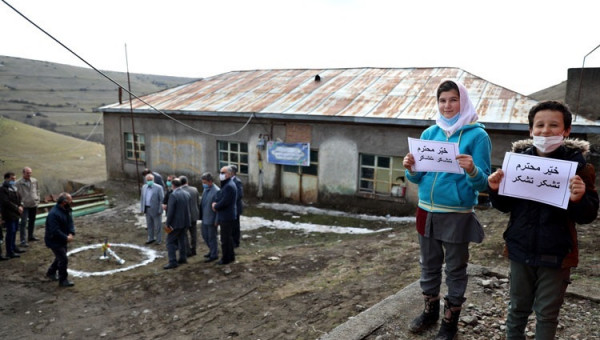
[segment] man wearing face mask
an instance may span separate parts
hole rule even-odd
[[[59,196],[55,205],[48,214],[46,221],[45,232],[45,242],[47,247],[51,249],[55,256],[54,260],[48,269],[46,275],[50,280],[59,282],[59,287],[71,287],[75,284],[68,280],[68,274],[67,269],[68,265],[67,248],[67,244],[73,241],[75,233],[75,229],[71,213],[71,208],[72,198],[70,194],[62,192]]]
[[[24,252],[16,247],[16,233],[18,229],[19,218],[23,212],[23,209],[21,197],[15,185],[16,177],[14,172],[8,172],[4,174],[4,181],[0,190],[0,209],[5,226],[7,231],[6,236],[6,257],[11,258],[20,257],[18,253]]]
[[[202,220],[201,230],[203,239],[210,250],[205,256],[205,262],[211,262],[218,259],[218,246],[217,235],[216,214],[212,209],[212,204],[215,200],[216,196],[220,189],[213,181],[213,177],[210,171],[202,174],[201,179],[202,181],[203,191],[200,204],[199,219]]]
[[[148,238],[145,244],[151,244],[153,243],[160,244],[162,240],[162,217],[163,209],[162,204],[164,197],[163,187],[154,183],[154,177],[151,173],[146,175],[146,184],[142,187],[140,204],[141,212],[145,214],[147,225]]]
[[[221,186],[220,195],[212,205],[212,209],[217,212],[217,223],[221,226],[220,233],[221,239],[222,257],[218,264],[223,265],[231,263],[235,261],[233,237],[232,233],[234,228],[237,216],[237,210],[236,206],[237,198],[237,189],[235,184],[232,180],[233,172],[231,168],[227,166],[223,166],[220,171],[220,177]]]

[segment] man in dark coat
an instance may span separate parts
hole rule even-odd
[[[167,234],[167,250],[169,263],[162,268],[169,269],[175,268],[180,264],[187,263],[186,233],[191,223],[191,215],[189,207],[190,196],[187,192],[181,189],[181,181],[178,179],[173,179],[172,184],[174,189],[169,198],[167,210],[166,230]],[[179,250],[179,260],[177,260],[177,250]]]
[[[221,189],[216,200],[212,205],[213,211],[217,211],[217,221],[220,226],[221,245],[222,251],[222,257],[218,264],[223,265],[228,264],[235,261],[234,247],[232,234],[237,216],[237,209],[236,205],[237,197],[237,189],[233,181],[232,182],[233,173],[229,165],[221,168],[220,173]]]
[[[240,221],[241,215],[243,211],[243,184],[241,180],[237,176],[237,171],[238,169],[236,165],[230,165],[233,172],[233,176],[232,179],[236,185],[237,193],[236,207],[237,211],[237,216],[233,230],[232,234],[233,238],[234,247],[236,248],[240,246],[241,230]]]
[[[180,176],[179,178],[182,184],[181,189],[187,192],[190,196],[190,202],[189,200],[191,217],[189,229],[188,229],[190,239],[188,243],[186,236],[187,256],[190,257],[197,255],[196,247],[197,249],[197,222],[199,218],[199,205],[200,197],[199,192],[197,188],[189,185],[188,180],[186,176]]]
[[[0,189],[0,209],[6,230],[6,257],[11,258],[20,257],[19,253],[24,252],[16,247],[16,233],[18,229],[19,218],[23,212],[22,200],[15,185],[16,177],[14,172],[8,172],[4,174],[4,181]]]
[[[70,194],[66,193],[61,193],[58,198],[56,204],[48,214],[46,221],[45,234],[45,242],[47,247],[51,249],[55,256],[55,258],[45,275],[53,281],[59,281],[59,287],[70,287],[75,285],[67,279],[68,275],[67,270],[68,265],[67,248],[67,244],[73,241],[75,233],[75,229],[71,213],[71,208],[72,198]]]

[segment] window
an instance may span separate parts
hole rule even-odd
[[[239,142],[218,141],[218,159],[219,169],[223,167],[223,166],[234,165],[238,166],[238,174],[248,174],[248,144]]]
[[[143,134],[134,134],[125,132],[124,136],[125,142],[125,151],[126,159],[129,160],[145,162],[146,161],[145,152],[145,139]]]
[[[283,165],[283,172],[290,172],[300,174],[304,174],[318,176],[318,150],[310,150],[310,166],[301,166]]]
[[[360,157],[360,180],[359,191],[375,194],[385,195],[402,196],[404,192],[402,188],[405,186],[404,179],[404,169],[402,165],[402,157],[395,157],[361,154]]]

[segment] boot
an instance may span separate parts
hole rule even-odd
[[[439,295],[436,296],[423,294],[424,300],[424,309],[422,313],[409,324],[409,330],[414,333],[419,333],[431,326],[435,324],[439,318],[440,305],[439,301],[440,299]]]
[[[455,338],[458,328],[458,324],[459,318],[461,311],[461,305],[454,305],[449,302],[447,298],[445,298],[444,309],[444,317],[442,320],[441,326],[435,339],[436,340],[451,340]]]

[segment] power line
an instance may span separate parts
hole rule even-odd
[[[175,122],[188,128],[196,132],[216,137],[223,137],[235,135],[244,129],[250,122],[254,116],[252,112],[247,122],[238,130],[228,134],[215,134],[199,130],[175,118],[156,108],[139,97],[98,69],[86,60],[42,28],[6,1],[2,0],[6,5],[38,29],[75,56],[95,71],[114,84],[118,86],[132,96],[151,108],[152,109]]]

